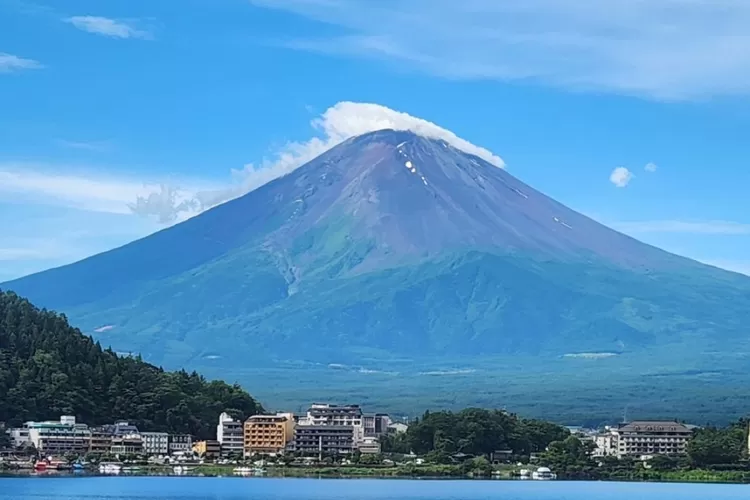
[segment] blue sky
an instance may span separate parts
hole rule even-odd
[[[397,120],[415,121],[392,110],[430,121],[501,157],[510,173],[573,208],[640,239],[680,254],[750,274],[750,216],[746,193],[750,178],[746,163],[750,157],[750,2],[735,0],[524,0],[378,0],[183,0],[179,1],[95,0],[37,3],[24,0],[0,0],[0,281],[72,261],[141,237],[254,187],[296,166],[343,138]]]

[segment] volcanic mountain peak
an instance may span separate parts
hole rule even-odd
[[[454,147],[443,140],[427,138],[409,131],[380,130],[350,139],[291,174],[268,185],[266,190],[276,202],[294,204],[289,220],[275,237],[283,234],[277,246],[288,247],[296,237],[313,228],[319,229],[332,220],[348,219],[347,232],[350,241],[367,242],[367,260],[392,261],[407,255],[431,255],[468,248],[481,248],[505,253],[523,251],[545,258],[584,261],[595,258],[617,265],[632,267],[655,267],[666,258],[667,254],[609,229],[545,196],[489,162]],[[245,197],[253,200],[261,195],[251,193]]]
[[[142,353],[145,359],[161,365],[219,371],[251,383],[246,367],[277,367],[288,375],[289,367],[349,363],[374,365],[433,363],[442,369],[459,359],[462,366],[492,370],[519,355],[531,355],[518,371],[559,365],[561,356],[572,353],[615,353],[639,373],[669,359],[693,359],[696,367],[711,365],[704,353],[728,353],[724,359],[744,359],[750,321],[750,280],[661,251],[605,227],[538,192],[500,168],[443,141],[404,131],[382,130],[346,140],[300,168],[241,197],[146,238],[77,263],[3,284],[44,307],[56,308],[117,350]],[[298,394],[301,373],[265,385],[271,396]],[[371,395],[393,393],[390,378]],[[497,380],[482,373],[481,379],[498,387]],[[405,385],[417,376],[399,379]]]

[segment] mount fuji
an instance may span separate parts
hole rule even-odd
[[[750,348],[750,279],[662,251],[608,228],[538,192],[495,165],[442,141],[405,131],[381,130],[349,139],[296,170],[249,193],[153,235],[87,259],[0,285],[29,298],[38,305],[64,312],[75,324],[120,352],[140,353],[146,360],[169,368],[187,367],[240,380],[256,395],[280,406],[338,394],[406,413],[427,405],[510,405],[535,413],[555,411],[566,418],[610,418],[624,407],[641,408],[651,416],[672,412],[684,388],[722,400],[721,415],[741,412],[729,399],[750,377],[744,374]]]

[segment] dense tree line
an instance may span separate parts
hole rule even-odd
[[[748,438],[748,420],[743,419],[724,428],[708,427],[696,430],[688,445],[688,456],[694,465],[703,467],[737,463],[746,455]]]
[[[554,424],[537,420],[527,420],[503,411],[469,408],[456,413],[447,411],[433,412],[426,412],[423,417],[410,424],[406,434],[391,434],[383,440],[383,451],[407,453],[412,451],[420,455],[430,454],[439,461],[448,459],[451,455],[460,454],[482,456],[489,456],[496,451],[511,451],[516,455],[527,455],[545,450],[550,443],[565,439],[569,433],[566,429]]]
[[[95,425],[109,423],[119,419],[127,419],[145,430],[189,433],[199,438],[214,437],[218,414],[226,410],[241,418],[262,411],[261,406],[239,386],[217,381],[208,381],[194,372],[167,372],[138,358],[119,356],[69,325],[65,316],[39,309],[13,293],[0,291],[0,421],[10,425],[18,425],[25,421],[55,419],[62,415],[75,415],[80,421]]]

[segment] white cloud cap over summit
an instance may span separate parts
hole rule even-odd
[[[475,145],[459,137],[452,132],[426,120],[376,104],[350,102],[346,101],[338,103],[329,109],[319,118],[313,121],[313,125],[323,131],[332,140],[342,142],[348,138],[383,129],[392,129],[402,131],[410,131],[425,137],[443,140],[452,146],[465,152],[477,156],[498,167],[502,168],[506,165],[501,158],[484,148]]]
[[[184,196],[177,196],[171,191],[166,197],[156,193],[138,198],[131,208],[135,213],[151,216],[158,212],[160,219],[165,221],[180,220],[247,193],[275,179],[291,172],[332,148],[351,138],[367,133],[385,129],[414,132],[425,137],[442,140],[456,148],[481,158],[502,169],[505,165],[502,159],[488,150],[473,144],[450,131],[426,120],[376,104],[343,101],[329,108],[320,116],[311,121],[311,127],[321,135],[302,142],[289,142],[273,155],[274,159],[265,159],[258,164],[253,163],[245,165],[242,169],[232,171],[234,182],[225,188],[196,192],[191,200],[186,200]]]

